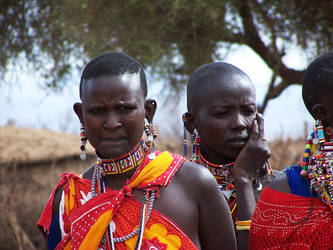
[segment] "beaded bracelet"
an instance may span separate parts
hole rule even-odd
[[[251,220],[248,220],[244,221],[237,221],[236,224],[236,228],[238,231],[245,230],[250,230]]]

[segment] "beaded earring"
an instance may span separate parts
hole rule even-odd
[[[156,139],[157,135],[157,130],[154,124],[149,122],[146,117],[145,119],[144,117],[144,130],[147,136],[148,141],[148,145],[151,149],[154,145],[154,140]]]
[[[85,148],[87,141],[86,131],[85,128],[83,124],[81,124],[80,130],[81,144],[80,148],[82,152],[81,151],[80,158],[81,160],[85,160],[87,159],[86,152],[86,148]]]
[[[316,135],[317,135],[316,137],[318,141],[314,141],[315,144],[320,143],[321,143],[325,142],[325,138],[324,134],[323,127],[320,120],[316,120],[315,127]]]
[[[184,142],[184,146],[183,157],[186,158],[187,158],[187,123],[185,119],[184,115],[182,116],[183,124],[183,132]]]
[[[302,177],[306,177],[308,174],[308,168],[313,148],[315,147],[317,150],[317,145],[326,141],[325,136],[323,131],[323,127],[320,120],[316,120],[315,124],[315,128],[313,132],[308,136],[306,145],[302,159],[301,165],[302,167],[300,174]],[[327,129],[330,133],[330,128],[329,126],[326,130],[326,134],[327,133]]]
[[[199,157],[199,153],[200,141],[201,141],[200,136],[196,129],[195,128],[193,134],[191,134],[191,143],[192,151],[191,160],[192,162],[196,162]]]

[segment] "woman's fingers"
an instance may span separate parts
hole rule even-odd
[[[265,137],[264,128],[264,120],[262,116],[262,114],[258,113],[257,113],[256,117],[258,124],[258,131],[259,133],[258,140],[261,140],[266,141]]]

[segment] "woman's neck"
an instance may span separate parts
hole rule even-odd
[[[234,159],[230,159],[223,156],[217,152],[211,149],[205,145],[201,144],[199,150],[199,151],[204,158],[206,160],[211,163],[221,165],[228,164],[234,161]]]

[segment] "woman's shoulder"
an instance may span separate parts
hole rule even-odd
[[[285,193],[291,193],[291,190],[288,182],[288,178],[286,174],[286,171],[282,171],[279,175],[268,184],[268,187],[274,190],[279,191]]]
[[[293,194],[305,197],[311,197],[309,184],[309,180],[300,176],[301,167],[297,164],[286,168],[282,173],[269,184],[269,187],[274,190],[286,193]]]
[[[216,182],[215,178],[213,176],[209,171],[209,170],[201,165],[194,163],[186,161],[184,161],[182,165],[178,171],[179,173],[179,175],[181,175],[183,179],[188,179],[186,180],[191,181],[196,180],[196,183],[211,181]]]

